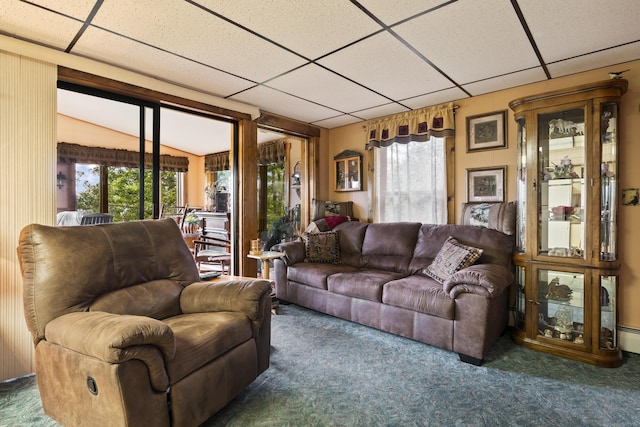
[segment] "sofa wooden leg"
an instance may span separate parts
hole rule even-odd
[[[484,359],[480,359],[470,356],[459,353],[459,357],[462,362],[468,363],[477,366],[481,366]]]

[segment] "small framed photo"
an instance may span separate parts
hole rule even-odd
[[[471,116],[466,118],[467,128],[467,152],[471,152],[492,149],[507,148],[506,110],[504,110],[483,115]]]
[[[505,198],[505,184],[506,166],[481,168],[466,169],[467,191],[467,202],[504,202]]]

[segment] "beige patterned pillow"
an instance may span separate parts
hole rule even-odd
[[[329,232],[308,233],[304,233],[302,237],[305,243],[305,262],[322,263],[340,263],[340,253],[339,242],[337,232],[333,231],[327,231]]]
[[[447,239],[431,265],[423,270],[424,274],[432,278],[440,283],[444,283],[445,280],[454,273],[473,264],[481,255],[484,250],[461,244],[454,238],[450,236]]]

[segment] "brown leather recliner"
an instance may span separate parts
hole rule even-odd
[[[192,256],[175,221],[167,219],[78,227],[54,227],[32,224],[22,229],[18,250],[24,282],[24,301],[26,322],[34,340],[36,377],[45,413],[66,426],[198,426],[231,400],[269,366],[270,350],[270,284],[264,280],[234,280],[219,282],[201,282]]]

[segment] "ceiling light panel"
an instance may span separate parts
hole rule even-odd
[[[29,40],[33,40],[46,46],[62,50],[66,49],[82,26],[83,23],[75,19],[63,16],[26,3],[14,1],[8,2],[4,1],[0,7],[0,34],[5,34],[9,36],[15,36]]]
[[[254,83],[222,72],[138,42],[95,28],[89,28],[74,49],[74,53],[91,57],[100,61],[128,69],[181,86],[224,97],[245,89],[254,85]]]
[[[450,86],[451,82],[389,33],[385,32],[371,37],[318,61],[318,63],[336,71],[345,76],[392,99],[400,99],[431,92]]]
[[[390,100],[343,78],[314,64],[310,64],[269,82],[268,85],[275,88],[337,110],[347,113],[376,105],[386,104]]]
[[[545,62],[552,62],[575,56],[589,53],[623,44],[631,40],[640,40],[640,3],[636,0],[620,0],[613,2],[603,2],[599,0],[564,0],[560,3],[562,7],[552,7],[546,2],[531,0],[520,0],[519,5]]]
[[[199,3],[220,14],[309,59],[314,59],[333,51],[381,29],[381,27],[354,5],[348,1],[286,0],[200,0]]]
[[[340,112],[295,97],[264,86],[258,86],[233,96],[230,99],[254,105],[259,105],[261,110],[288,117],[294,118],[307,123],[336,116]]]
[[[387,25],[392,25],[402,20],[426,11],[450,1],[451,0],[399,0],[395,1],[383,0],[359,0],[359,3]]]
[[[193,5],[185,2],[158,2],[154,0],[138,0],[134,2],[105,2],[94,20],[94,24],[162,49],[181,55],[257,82],[262,81],[305,63],[304,59],[292,54]]]
[[[539,62],[510,2],[502,0],[457,2],[393,28],[397,33],[411,44],[458,84],[462,84],[537,66]]]

